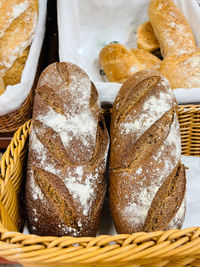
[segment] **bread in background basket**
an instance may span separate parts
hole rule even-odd
[[[53,63],[46,68],[42,73],[39,79],[34,100],[33,115],[33,123],[30,136],[29,148],[27,182],[26,187],[26,200],[28,219],[28,225],[31,233],[42,235],[48,235],[61,236],[65,235],[74,236],[95,236],[98,229],[101,211],[106,189],[105,171],[109,139],[102,112],[98,102],[98,95],[94,86],[85,72],[77,66],[71,63]]]
[[[172,88],[187,88],[200,87],[200,77],[199,73],[200,67],[200,59],[199,55],[200,51],[195,42],[193,32],[183,14],[176,6],[172,0],[151,0],[149,6],[149,16],[150,22],[146,22],[139,26],[137,31],[138,45],[139,48],[144,47],[145,51],[141,50],[133,49],[135,58],[131,57],[129,49],[124,47],[122,52],[116,47],[120,44],[108,45],[102,49],[99,56],[101,65],[102,65],[106,75],[111,82],[123,82],[133,74],[142,69],[157,69],[168,79]],[[156,48],[156,39],[161,49],[161,53],[164,58],[163,62],[159,61],[154,55],[148,54],[148,51],[154,51]]]
[[[38,0],[33,0],[25,1],[27,0],[15,1],[17,0],[11,1],[4,0],[1,1],[0,12],[1,21],[0,26],[0,74],[4,81],[4,85],[1,85],[0,92],[3,93],[7,85],[12,85],[16,84],[20,82],[22,73],[28,54],[30,45],[33,39],[36,27],[38,15]]]

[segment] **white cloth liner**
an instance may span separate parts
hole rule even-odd
[[[149,0],[142,0],[138,1],[132,0],[92,0],[57,0],[58,10],[59,48],[59,53],[60,61],[67,61],[75,63],[84,69],[89,75],[91,79],[96,85],[99,95],[101,103],[108,103],[112,104],[121,85],[117,83],[106,82],[104,77],[99,74],[100,67],[98,58],[99,52],[105,45],[112,41],[118,41],[130,47],[136,47],[136,27],[143,22],[148,20],[147,12]],[[187,171],[187,210],[183,228],[200,225],[200,196],[199,192],[200,186],[199,168],[200,164],[200,158],[182,156],[183,162],[189,168]],[[200,9],[195,0],[175,0],[175,2],[185,15],[193,30],[198,46],[200,46]],[[190,89],[175,89],[174,92],[179,104],[190,103],[196,103],[200,102],[200,88],[194,88]],[[106,215],[103,220],[100,229],[99,234],[116,234],[107,210]]]
[[[42,46],[45,32],[46,14],[47,4],[47,0],[39,0],[39,13],[37,25],[35,34],[32,42],[27,60],[23,71],[20,83],[12,86],[7,86],[6,90],[0,97],[0,116],[7,114],[16,110],[20,107],[27,97],[33,85],[37,69]]]

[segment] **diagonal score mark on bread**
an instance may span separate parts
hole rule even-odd
[[[175,167],[173,171],[165,181],[157,192],[151,204],[144,226],[144,230],[148,232],[155,231],[160,230],[158,229],[163,229],[167,230],[169,224],[174,217],[181,205],[183,201],[184,197],[184,193],[186,189],[185,166],[180,163]],[[181,228],[181,222],[179,226]]]
[[[35,119],[34,123],[36,127],[35,128],[36,133],[37,137],[40,141],[42,143],[61,165],[68,165],[73,164],[68,156],[69,154],[68,152],[67,154],[59,135],[52,128],[45,125],[36,119]],[[107,145],[104,135],[106,134],[106,128],[104,119],[101,111],[98,118],[98,122],[96,136],[96,145],[94,149],[92,157],[88,163],[88,168],[93,169],[102,159],[104,150]],[[43,86],[37,88],[37,93],[45,104],[52,107],[54,111],[61,114],[65,116],[63,109],[63,102],[61,98],[57,95],[53,91],[50,87]],[[95,110],[96,104],[98,97],[97,92],[93,85],[91,85],[91,96],[90,105],[92,110]],[[51,139],[52,136],[56,136],[54,140]],[[82,159],[81,163],[87,164]],[[55,153],[55,152],[59,150],[59,153]],[[47,138],[43,138],[46,136]],[[52,101],[53,98],[53,103]]]
[[[121,167],[117,167],[112,169],[113,172],[120,172],[123,170],[133,172],[137,169],[139,164],[149,158],[150,155],[154,154],[157,150],[163,143],[167,137],[170,131],[170,128],[172,124],[174,117],[174,112],[173,107],[172,109],[164,114],[161,119],[160,119],[145,132],[137,141],[132,147],[130,145],[129,151],[126,151],[127,155],[126,162],[127,166]],[[165,127],[162,127],[164,123]]]
[[[68,227],[77,228],[78,224],[75,218],[76,218],[76,214],[74,214],[74,210],[75,211],[72,207],[74,206],[72,197],[70,196],[69,192],[62,181],[60,179],[59,181],[59,185],[56,176],[52,174],[49,174],[50,178],[47,179],[45,170],[40,169],[36,169],[35,167],[34,173],[36,182],[41,189],[46,198],[48,198],[48,201],[52,202],[55,204],[55,208],[60,219],[64,221],[64,223],[68,225]],[[60,194],[59,188],[62,187],[62,190]],[[63,196],[68,195],[67,199]]]
[[[158,82],[159,78],[159,77],[154,76],[156,77],[150,77],[144,80],[140,81],[136,84],[132,83],[132,78],[128,79],[126,83],[123,84],[125,85],[121,87],[118,97],[117,97],[115,105],[120,104],[120,109],[119,109],[113,114],[114,118],[113,122],[111,125],[111,131],[114,131],[116,127],[116,124],[120,123],[120,122],[127,114],[132,107],[143,97],[148,94],[150,90],[154,87],[154,85]],[[123,95],[123,98],[120,96]],[[143,90],[140,89],[143,88]],[[134,86],[134,91],[133,89]]]

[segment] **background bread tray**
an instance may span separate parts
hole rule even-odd
[[[18,232],[24,226],[23,209],[21,199],[21,191],[23,188],[23,182],[26,159],[27,143],[31,125],[31,121],[29,121],[19,128],[3,156],[1,161],[0,180],[0,256],[8,260],[18,262],[26,266],[80,266],[96,266],[130,266],[134,267],[143,266],[200,266],[200,227],[193,227],[182,230],[175,229],[166,231],[160,231],[149,233],[136,233],[131,235],[127,234],[111,236],[107,235],[102,235],[95,237],[75,238],[67,236],[65,237],[58,237],[27,235]],[[179,119],[181,126],[182,148],[183,154],[200,156],[200,146],[199,142],[200,132],[200,105],[186,106],[179,106]]]

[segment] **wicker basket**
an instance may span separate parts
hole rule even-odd
[[[33,99],[34,89],[32,88],[28,96],[24,102],[20,107],[20,108],[13,112],[0,117],[0,133],[14,132],[22,125],[28,120],[31,118],[32,113],[32,109]]]
[[[200,227],[194,227],[182,230],[175,229],[166,231],[160,231],[148,233],[123,234],[114,236],[102,235],[94,238],[92,237],[76,238],[70,237],[58,237],[26,235],[16,231],[24,224],[21,216],[20,199],[22,180],[28,139],[31,123],[29,120],[16,133],[1,161],[0,198],[0,209],[1,213],[0,230],[0,256],[11,261],[16,261],[26,266],[54,266],[58,267],[65,266],[96,266],[129,266],[133,267],[146,266],[164,267],[200,266]],[[181,125],[182,147],[184,155],[200,155],[200,106],[179,106],[179,118]]]

